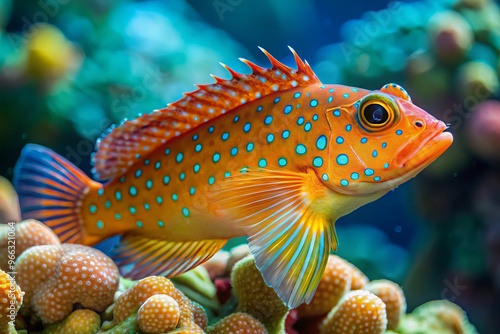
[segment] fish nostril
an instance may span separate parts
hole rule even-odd
[[[414,123],[416,127],[421,128],[423,127],[423,122],[419,121],[417,121]]]

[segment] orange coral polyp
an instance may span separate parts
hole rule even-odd
[[[79,245],[64,244],[58,245],[35,246],[28,249],[19,257],[16,263],[19,284],[26,293],[28,304],[46,325],[61,321],[72,312],[74,303],[80,303],[86,308],[101,312],[113,302],[114,294],[118,288],[119,278],[118,269],[112,260],[100,251],[90,247]]]

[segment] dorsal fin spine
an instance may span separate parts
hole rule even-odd
[[[212,75],[216,83],[197,86],[197,90],[186,94],[179,100],[169,104],[164,108],[123,123],[119,126],[111,129],[108,135],[97,142],[97,151],[93,159],[95,175],[100,180],[111,179],[120,176],[135,162],[167,141],[213,118],[230,111],[235,108],[280,90],[285,90],[302,85],[304,86],[320,82],[310,67],[308,63],[301,60],[294,50],[290,48],[297,65],[296,71],[277,60],[265,50],[261,49],[271,63],[272,67],[268,68],[261,67],[245,59],[239,59],[251,69],[251,74],[240,74],[224,64],[220,64],[231,74],[232,79],[225,79]]]

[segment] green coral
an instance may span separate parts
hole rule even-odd
[[[255,265],[254,259],[251,255],[236,263],[231,274],[231,281],[239,303],[236,311],[248,313],[262,322],[270,334],[279,333],[284,333],[285,320],[290,308],[285,306],[275,291],[266,285],[260,272]]]
[[[469,323],[466,313],[457,305],[446,300],[438,300],[428,302],[416,308],[412,313],[405,316],[400,323],[397,332],[403,334],[422,334],[426,333],[447,334],[479,334],[474,326]]]

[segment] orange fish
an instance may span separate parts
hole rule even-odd
[[[127,277],[137,278],[152,275],[178,275],[204,262],[216,253],[230,238],[247,235],[251,251],[266,283],[274,288],[285,304],[292,308],[311,300],[325,268],[330,250],[338,248],[334,225],[338,218],[378,198],[414,176],[444,152],[452,144],[452,135],[445,131],[446,125],[413,104],[408,94],[397,84],[389,84],[374,91],[339,85],[323,85],[308,65],[292,50],[298,69],[288,68],[263,50],[273,67],[263,68],[242,59],[252,70],[252,74],[240,74],[223,65],[233,75],[230,81],[215,77],[215,83],[204,85],[164,108],[123,123],[99,141],[93,161],[95,174],[103,183],[94,182],[69,162],[48,149],[35,145],[25,146],[15,169],[14,181],[18,191],[24,216],[41,220],[55,231],[64,242],[92,245],[118,233],[123,237],[114,252],[115,260]]]

